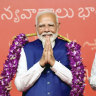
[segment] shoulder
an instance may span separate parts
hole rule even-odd
[[[30,47],[34,47],[41,43],[42,42],[38,39],[31,42],[28,42],[28,43],[24,45],[24,48]]]
[[[62,45],[66,45],[68,42],[65,40],[57,38],[56,41],[56,43]]]
[[[61,50],[66,50],[67,47],[66,46],[68,42],[65,40],[61,40],[63,39],[56,38],[55,42],[55,46],[54,49]]]

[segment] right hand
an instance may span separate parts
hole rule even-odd
[[[39,63],[40,63],[40,66],[44,67],[45,65],[48,61],[48,54],[47,56],[48,52],[48,48],[47,37],[46,39],[43,52],[42,56]]]

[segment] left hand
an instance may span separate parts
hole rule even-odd
[[[1,77],[0,75],[0,79],[3,79],[2,75]]]
[[[8,92],[9,91],[12,90],[11,81],[7,87]]]
[[[52,67],[55,63],[55,59],[53,54],[53,50],[51,44],[50,37],[48,35],[47,39],[48,51],[47,56],[48,62]]]

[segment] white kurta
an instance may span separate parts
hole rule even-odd
[[[43,72],[44,68],[41,67],[39,63],[39,61],[35,64],[28,70],[27,69],[27,63],[25,53],[23,47],[21,51],[21,56],[19,62],[17,71],[15,80],[15,84],[18,90],[21,91],[25,91],[31,87],[36,81],[37,80],[38,80],[42,72]],[[56,61],[55,62],[54,67],[53,65],[50,69],[55,72],[56,75],[63,81],[70,85],[71,85],[72,81],[72,75],[71,71],[62,64],[60,62]],[[47,73],[50,74],[49,70]]]
[[[89,79],[89,82],[92,88],[95,89],[96,89],[96,53],[95,56],[92,67],[91,71],[91,75]]]

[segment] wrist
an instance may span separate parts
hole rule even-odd
[[[55,61],[54,59],[51,63],[51,68],[53,65],[54,67]]]
[[[46,66],[43,65],[39,65],[43,68]]]
[[[39,63],[42,68],[46,67],[45,66],[44,64],[40,59],[40,62]]]

